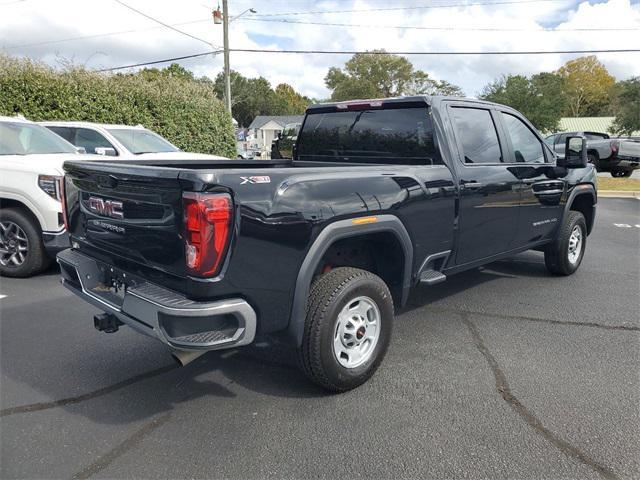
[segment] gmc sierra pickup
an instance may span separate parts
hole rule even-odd
[[[596,204],[595,169],[588,164],[584,137],[568,137],[565,158],[558,159],[539,134],[521,114],[508,107],[480,101],[438,97],[413,97],[316,105],[308,108],[290,161],[219,160],[141,161],[132,164],[65,162],[65,216],[73,247],[58,254],[63,285],[104,312],[94,317],[96,329],[113,333],[122,323],[165,343],[183,364],[209,350],[243,346],[258,340],[297,347],[302,367],[311,380],[331,391],[347,391],[365,382],[380,365],[390,342],[394,311],[405,303],[412,286],[438,284],[449,276],[530,249],[542,250],[550,273],[569,276],[579,268],[593,224]]]

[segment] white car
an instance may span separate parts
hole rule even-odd
[[[172,160],[225,159],[225,157],[198,153],[184,152],[159,135],[139,125],[134,126],[102,124],[87,122],[53,121],[38,122],[39,123],[59,135],[70,143],[80,148],[84,148],[87,153],[116,157],[120,160]]]
[[[61,205],[61,181],[63,173],[62,166],[66,160],[91,159],[101,159],[93,155],[80,155],[77,148],[45,128],[22,118],[0,116],[0,276],[26,277],[35,274],[48,266],[57,251],[68,247],[69,240],[65,230]]]

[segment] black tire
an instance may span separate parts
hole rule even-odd
[[[633,174],[633,170],[626,170],[616,169],[611,171],[611,176],[615,178],[625,178],[629,177]]]
[[[18,277],[22,278],[31,276],[38,273],[50,265],[51,261],[44,248],[41,229],[36,219],[22,209],[16,208],[8,208],[4,209],[0,209],[0,223],[9,223],[17,225],[26,235],[27,243],[27,249],[24,259],[21,264],[15,265],[8,261],[0,262],[0,275],[7,277]],[[3,240],[8,240],[3,234]],[[2,249],[8,245],[2,245]]]
[[[587,233],[586,222],[582,213],[575,211],[569,211],[566,217],[555,242],[551,244],[546,248],[544,253],[545,265],[549,272],[556,275],[567,276],[573,274],[579,267],[583,258],[586,247]],[[581,239],[579,252],[576,260],[572,262],[570,259],[570,240],[575,228],[580,228]]]
[[[392,297],[384,281],[372,273],[364,270],[342,266],[320,276],[313,284],[309,295],[303,342],[300,351],[301,363],[305,373],[311,381],[332,392],[344,392],[357,387],[367,381],[375,372],[385,356],[391,337],[394,314]],[[380,316],[378,340],[365,362],[353,368],[347,368],[340,363],[334,352],[334,337],[337,333],[339,313],[351,302],[363,297],[374,302]]]
[[[600,168],[599,159],[597,153],[595,153],[589,152],[587,156],[588,160],[588,163],[592,164],[596,169],[596,171],[601,172]]]

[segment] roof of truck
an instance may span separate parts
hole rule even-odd
[[[34,123],[21,116],[0,116],[0,122],[6,122],[25,123]]]
[[[423,103],[430,105],[443,100],[465,101],[484,104],[495,105],[495,103],[473,98],[446,96],[434,96],[424,95],[422,96],[409,96],[382,98],[370,99],[357,99],[345,101],[314,104],[307,107],[307,112],[312,112],[316,110],[324,110],[332,108],[340,108],[340,106],[348,105],[374,103],[394,104],[409,103]]]
[[[37,123],[47,126],[58,126],[79,127],[83,127],[87,128],[95,127],[107,129],[115,128],[138,129],[145,129],[145,127],[141,125],[137,125],[133,126],[132,125],[116,124],[105,124],[92,122],[80,121],[43,121]]]

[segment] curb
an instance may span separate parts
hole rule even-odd
[[[632,197],[640,198],[640,191],[627,191],[605,190],[597,190],[598,197],[609,198],[634,198]]]

